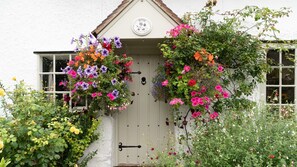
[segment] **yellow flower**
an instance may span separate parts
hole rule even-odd
[[[76,129],[73,125],[70,129],[70,133],[71,131],[73,133]]]
[[[0,88],[0,96],[5,96],[5,92],[4,89]]]
[[[78,130],[80,129],[75,129],[74,133],[77,135],[78,135],[80,131]]]
[[[16,77],[12,77],[12,80],[15,81],[16,81]]]
[[[4,146],[4,144],[2,140],[0,138],[0,150],[2,150]]]

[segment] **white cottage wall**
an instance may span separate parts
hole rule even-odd
[[[0,79],[5,85],[10,87],[14,84],[11,79],[14,75],[19,80],[25,80],[26,83],[37,89],[39,86],[38,68],[39,66],[38,55],[33,54],[33,51],[60,51],[71,50],[75,47],[70,45],[71,37],[78,37],[81,33],[86,34],[93,30],[120,4],[121,0],[52,0],[0,0]],[[255,5],[268,7],[277,9],[281,7],[290,7],[293,11],[289,18],[281,19],[278,27],[281,31],[280,37],[284,39],[297,39],[297,33],[296,29],[297,25],[297,1],[293,0],[282,0],[284,1],[274,0],[219,0],[215,9],[223,10],[228,10],[241,8],[247,5]],[[198,11],[203,7],[207,0],[188,0],[184,1],[178,0],[163,0],[165,4],[180,16],[189,11]],[[113,145],[113,135],[108,132],[101,142],[105,145],[102,153],[95,157],[106,159],[104,163],[108,166],[112,166],[112,147],[107,147]],[[111,120],[105,120],[104,128],[105,132],[112,131],[114,125]],[[256,100],[261,97],[256,89],[256,93],[252,99]]]
[[[55,51],[72,50],[74,46],[70,45],[70,41],[72,37],[77,37],[82,33],[86,34],[90,32],[120,4],[121,0],[90,0],[86,1],[80,0],[73,1],[69,0],[60,1],[56,0],[29,0],[25,1],[19,0],[0,0],[0,9],[0,59],[0,78],[2,82],[9,86],[13,85],[11,78],[15,75],[19,80],[24,79],[27,83],[38,89],[38,56],[33,54],[33,51]],[[294,28],[297,26],[297,1],[291,0],[277,1],[279,0],[244,0],[240,1],[234,0],[219,0],[215,9],[224,10],[228,10],[241,8],[247,5],[267,6],[272,8],[289,7],[293,10],[289,18],[281,19],[278,27],[281,31],[280,37],[287,39],[297,39],[297,33]],[[205,4],[206,0],[199,1],[195,0],[179,1],[181,0],[164,0],[165,4],[181,17],[186,11],[199,11]]]

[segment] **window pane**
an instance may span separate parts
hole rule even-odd
[[[42,59],[42,72],[52,72],[53,70],[53,57],[52,55],[50,56],[43,56]]]
[[[271,72],[267,74],[267,85],[279,85],[279,69],[277,68],[273,68]]]
[[[66,83],[68,83],[68,78],[66,74],[57,74],[56,77],[56,91],[68,91],[69,89],[67,87]]]
[[[272,65],[279,65],[279,51],[277,50],[269,50],[267,54],[267,59],[269,64]]]
[[[279,102],[279,88],[277,87],[267,87],[266,90],[266,99],[267,103],[278,104]]]
[[[54,89],[54,83],[53,76],[52,74],[50,75],[41,75],[41,77],[42,81],[41,79],[42,90],[47,91],[53,91]]]
[[[283,51],[282,54],[282,64],[285,66],[290,66],[294,65],[295,54],[295,50],[294,49],[290,49],[287,51]]]
[[[294,104],[294,89],[296,88],[292,87],[282,87],[282,104],[289,104],[287,103],[291,104]]]
[[[62,68],[64,69],[67,65],[67,64],[69,61],[69,55],[56,55],[56,72],[62,72],[61,69]]]
[[[282,84],[285,85],[294,85],[294,68],[283,68],[282,71]]]

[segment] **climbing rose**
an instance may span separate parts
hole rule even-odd
[[[196,84],[196,80],[192,79],[190,79],[188,83],[189,86],[194,86]]]

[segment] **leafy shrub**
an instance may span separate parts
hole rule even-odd
[[[84,149],[97,137],[94,132],[100,122],[97,120],[92,120],[86,115],[78,115],[75,113],[70,113],[67,107],[58,105],[49,99],[47,97],[44,93],[30,89],[21,81],[15,85],[14,91],[7,91],[2,87],[3,92],[1,99],[2,110],[6,113],[6,117],[0,119],[0,138],[3,140],[4,146],[0,156],[11,160],[11,162],[8,166],[63,166],[72,166],[77,163],[78,159],[82,157]]]
[[[217,122],[213,122],[207,125],[199,124],[194,132],[194,136],[192,141],[193,147],[193,153],[192,157],[198,160],[202,166],[284,166],[282,165],[289,166],[297,161],[297,156],[296,152],[297,146],[297,131],[296,133],[297,123],[295,119],[281,119],[271,116],[266,109],[255,109],[247,113],[231,112],[234,114],[227,113]]]

